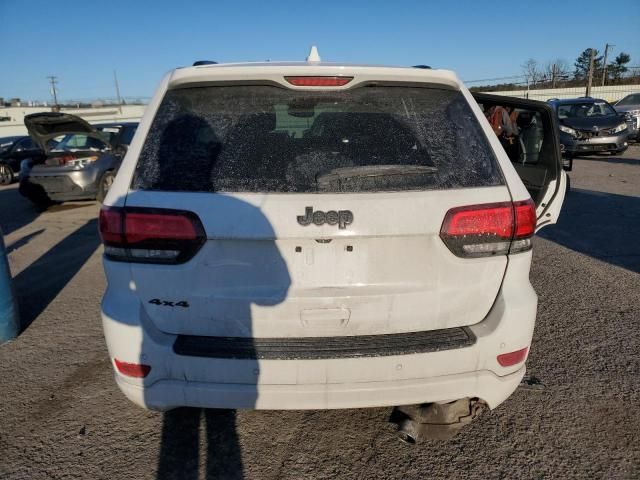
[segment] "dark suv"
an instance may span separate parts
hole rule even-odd
[[[628,148],[628,127],[624,115],[620,114],[606,101],[589,97],[582,97],[574,99],[553,99],[548,102],[556,113],[559,122],[560,136],[560,141],[564,149],[564,155],[569,158],[596,153],[607,152],[614,154],[622,152]]]
[[[28,182],[32,185],[25,192],[38,190],[38,196],[25,195],[36,203],[86,199],[103,200],[114,179],[118,169],[137,128],[138,123],[126,122],[92,125],[77,116],[64,113],[47,112],[25,116],[25,123],[31,137],[45,153],[45,161],[35,162],[28,174]]]
[[[6,185],[10,184],[17,178],[21,161],[29,157],[35,161],[43,160],[44,154],[29,136],[14,136],[0,138],[0,185]]]

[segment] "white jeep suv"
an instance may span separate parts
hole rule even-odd
[[[536,315],[537,297],[529,281],[532,236],[539,227],[556,222],[564,197],[566,175],[562,170],[554,116],[544,103],[487,95],[473,97],[452,71],[323,63],[322,62],[214,64],[175,69],[164,78],[147,109],[99,216],[108,286],[101,305],[104,331],[117,383],[128,398],[145,408],[165,410],[180,406],[264,409],[317,409],[419,405],[415,411],[405,407],[406,422],[459,424],[462,417],[471,419],[478,406],[495,407],[509,397],[523,378]],[[500,108],[508,112],[509,134],[492,128],[486,118]],[[447,414],[464,411],[451,421],[442,420],[432,406]]]

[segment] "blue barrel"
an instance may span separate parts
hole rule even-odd
[[[0,344],[16,338],[19,332],[19,321],[17,305],[7,258],[5,245],[2,233],[0,230]]]

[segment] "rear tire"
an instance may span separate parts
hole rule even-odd
[[[101,203],[103,203],[106,196],[108,192],[112,185],[115,178],[115,171],[106,171],[103,175],[100,180],[98,187],[98,191],[96,196],[96,200]]]
[[[14,175],[12,170],[10,166],[6,164],[0,164],[0,185],[8,185],[14,182]]]

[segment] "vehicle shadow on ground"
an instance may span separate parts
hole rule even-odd
[[[221,410],[190,408],[180,408],[165,413],[161,441],[161,447],[158,465],[157,480],[183,479],[188,480],[200,478],[200,444],[204,445],[205,453],[204,479],[243,479],[241,451],[236,432],[236,412],[232,410]]]
[[[18,299],[20,318],[20,331],[23,332],[46,308],[82,267],[98,247],[100,243],[97,227],[97,219],[92,219],[63,239],[13,278],[13,282]]]
[[[33,222],[40,214],[27,199],[21,196],[16,185],[15,185],[0,188],[0,227],[4,235],[6,236]]]
[[[573,189],[567,194],[557,225],[542,230],[540,236],[578,252],[640,274],[640,253],[638,249],[638,240],[640,236],[640,197],[627,196],[588,190]]]

